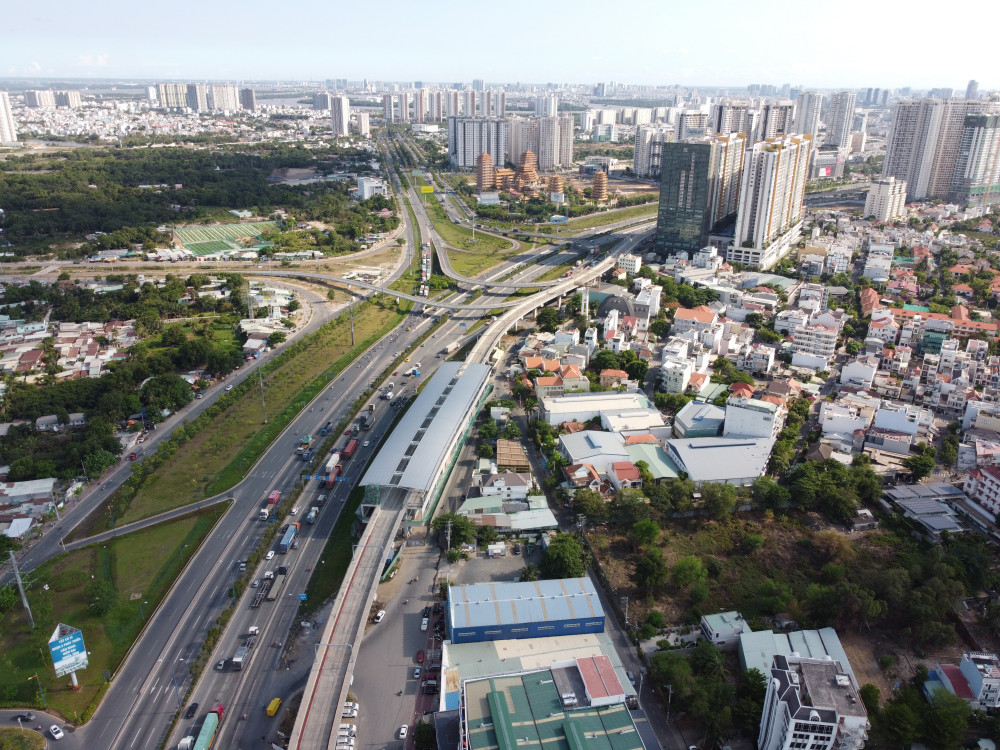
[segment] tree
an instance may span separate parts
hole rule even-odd
[[[878,687],[870,683],[867,683],[859,689],[859,694],[866,709],[870,717],[877,717],[880,711],[880,692]]]
[[[683,589],[695,583],[703,581],[707,579],[707,571],[699,558],[695,556],[683,556],[675,564],[671,572],[671,578],[673,585],[680,589]]]
[[[516,421],[512,419],[508,420],[502,433],[503,438],[511,440],[515,440],[521,436],[521,431]]]
[[[497,437],[499,433],[497,424],[495,420],[491,418],[487,418],[479,428],[479,438],[492,439]]]
[[[736,702],[733,708],[733,718],[736,726],[751,736],[759,729],[767,685],[767,680],[763,673],[755,668],[749,668],[742,676],[736,697]]]
[[[117,603],[117,592],[111,582],[106,579],[100,578],[94,578],[86,587],[84,591],[85,595],[89,601],[88,606],[91,611],[99,617],[105,616],[114,608]]]
[[[432,521],[432,530],[439,532],[441,545],[445,546],[448,526],[450,521],[451,527],[450,548],[455,548],[466,544],[470,544],[477,538],[477,530],[475,524],[466,516],[450,513],[440,516]]]
[[[654,590],[665,583],[668,577],[668,567],[661,550],[657,547],[649,547],[640,558],[636,566],[636,581],[640,590],[651,596]]]
[[[543,307],[538,312],[536,316],[536,322],[540,330],[550,333],[555,333],[560,321],[558,310],[550,307]]]
[[[414,729],[413,737],[415,746],[417,750],[433,750],[437,747],[436,736],[436,729],[432,723],[421,721]]]
[[[477,543],[480,548],[484,548],[496,541],[499,535],[494,527],[485,525],[477,528]]]
[[[642,548],[653,544],[658,540],[660,533],[659,525],[654,521],[646,519],[639,521],[633,525],[632,530],[633,543],[636,548]]]
[[[495,454],[494,449],[492,446],[485,444],[480,444],[477,451],[479,458],[493,458]]]
[[[607,504],[602,495],[596,491],[588,488],[582,488],[576,490],[574,494],[573,505],[573,509],[575,513],[585,515],[588,519],[595,520],[601,520],[607,515]]]
[[[287,339],[287,333],[279,331],[274,331],[267,337],[267,345],[273,348],[282,343]]]
[[[926,453],[922,455],[909,456],[902,461],[903,466],[909,470],[913,475],[914,479],[919,480],[929,475],[934,469],[936,465],[933,457],[929,456]]]
[[[538,567],[533,563],[528,563],[522,569],[519,576],[519,580],[522,582],[538,581],[539,572]]]
[[[703,483],[700,488],[704,509],[711,518],[720,519],[729,515],[735,507],[736,501],[736,490],[732,485],[716,483]]]
[[[546,579],[559,578],[572,578],[581,577],[586,574],[585,551],[582,545],[574,535],[560,533],[553,538],[543,554],[540,567],[541,575]]]
[[[653,321],[649,326],[649,331],[659,339],[666,338],[669,334],[671,327],[669,322],[661,319]]]
[[[938,689],[933,692],[928,701],[929,707],[923,712],[923,724],[922,739],[933,750],[946,750],[959,747],[968,725],[970,714],[969,705],[967,701],[943,689]]]
[[[644,380],[648,371],[649,367],[648,361],[638,359],[625,365],[625,370],[628,374],[629,378],[637,381],[641,384]]]
[[[621,364],[618,355],[614,352],[608,349],[602,349],[597,352],[591,360],[591,368],[598,373],[606,369],[620,369]]]

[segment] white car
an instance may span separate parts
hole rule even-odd
[[[369,440],[365,440],[363,443],[363,447],[368,447],[370,446],[370,442]]]
[[[386,613],[385,610],[379,610],[373,619],[373,623],[380,623],[384,618]]]
[[[275,554],[273,550],[270,550],[266,553],[265,560],[269,561],[270,560],[274,557],[274,553]]]
[[[426,631],[428,630],[429,622],[429,618],[425,617],[423,617],[421,622],[421,626],[420,627],[421,631]]]
[[[299,512],[299,508],[298,506],[294,506],[290,511],[291,515],[295,515]]]
[[[234,386],[231,384],[229,385],[227,385],[225,389],[227,392],[233,390]]]
[[[399,732],[399,739],[406,739],[408,732],[408,725],[405,724],[400,727]]]
[[[422,673],[422,667],[418,666],[414,668],[413,673],[413,679],[419,679]]]
[[[48,729],[53,739],[58,740],[62,739],[64,737],[64,733],[58,725],[53,725]],[[405,730],[405,725],[403,729]]]

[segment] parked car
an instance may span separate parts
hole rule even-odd
[[[422,667],[418,666],[414,668],[413,673],[413,679],[419,679],[421,675],[422,671]]]
[[[416,659],[418,663],[418,664],[422,664],[424,662],[425,654],[423,649],[422,649],[417,652]]]
[[[423,617],[421,622],[421,626],[420,627],[421,631],[427,631],[429,624],[429,618],[425,617]]]
[[[431,608],[429,607],[424,607],[422,611],[422,617],[430,617],[431,615]]]
[[[408,732],[408,725],[405,724],[400,727],[398,735],[400,739],[406,739]]]
[[[260,579],[254,579],[251,585],[254,589],[255,588],[259,587],[260,583]]]
[[[374,617],[373,620],[374,623],[380,623],[384,618],[386,613],[385,610],[379,610]]]

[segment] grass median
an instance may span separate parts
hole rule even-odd
[[[108,686],[105,673],[114,674],[146,622],[183,568],[226,509],[224,504],[58,556],[30,572],[33,585],[27,593],[36,625],[30,630],[20,603],[2,614],[0,633],[0,704],[5,706],[42,708],[43,704],[34,675],[38,675],[48,709],[57,712],[74,725],[87,720]],[[89,666],[77,673],[80,689],[73,691],[68,676],[56,678],[46,642],[59,622],[80,629],[89,655]]]
[[[598,227],[647,216],[651,218],[657,214],[658,208],[658,202],[649,203],[624,209],[601,212],[571,220],[562,226],[572,231]]]

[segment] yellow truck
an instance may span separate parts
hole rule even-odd
[[[266,712],[269,717],[274,717],[280,708],[282,702],[282,698],[275,698],[267,705]]]

